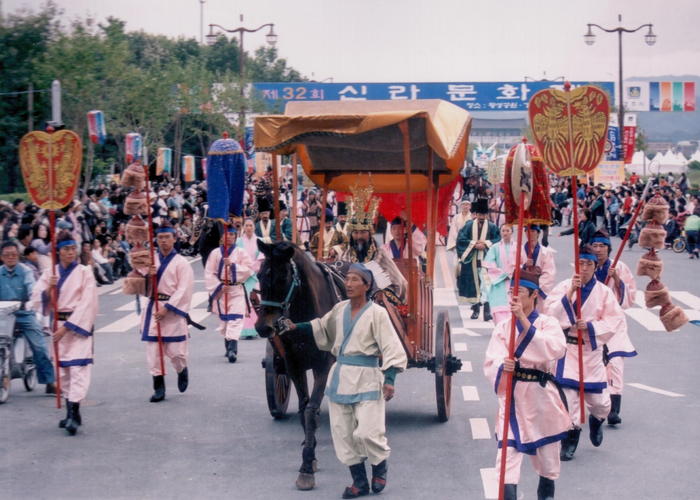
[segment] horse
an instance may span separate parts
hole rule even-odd
[[[334,279],[333,274],[324,272],[322,265],[315,263],[296,245],[287,241],[268,244],[258,240],[258,248],[265,256],[258,275],[261,298],[258,318],[255,326],[260,337],[269,339],[276,334],[276,324],[283,315],[295,323],[306,322],[321,317],[331,310],[335,304],[347,298],[342,280]],[[291,334],[277,336],[282,345],[287,372],[295,388],[299,402],[299,414],[305,436],[303,446],[302,463],[296,483],[300,490],[311,490],[315,484],[314,475],[316,441],[315,437],[320,409],[329,372],[335,358],[330,352],[319,350],[315,343]],[[306,373],[310,368],[313,373],[313,387],[309,395]]]

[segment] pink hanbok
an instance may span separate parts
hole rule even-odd
[[[169,313],[164,316],[160,323],[164,355],[169,358],[177,373],[182,372],[187,365],[187,344],[189,333],[187,320],[194,288],[194,274],[192,268],[186,259],[173,250],[167,257],[162,256],[160,251],[156,252],[154,264],[157,270],[158,293],[159,307],[168,309]],[[152,376],[166,375],[161,373],[159,353],[157,323],[153,318],[155,311],[155,303],[152,296],[147,307],[143,310],[141,326],[142,341],[147,342],[147,356],[149,371]],[[149,277],[149,286],[152,282]]]
[[[251,238],[247,238],[244,233],[241,237],[236,240],[236,245],[246,251],[253,262],[253,269],[254,273],[245,281],[245,288],[249,296],[252,291],[257,287],[258,280],[256,275],[259,270],[261,265],[265,258],[263,253],[259,251],[257,244],[258,239],[255,235]],[[258,336],[254,326],[257,321],[257,315],[254,308],[251,307],[249,314],[244,319],[244,326],[240,337],[247,338]]]
[[[625,317],[624,326],[606,343],[608,363],[606,369],[609,391],[612,396],[622,394],[624,379],[624,359],[638,355],[629,337],[627,322]],[[615,282],[612,278],[607,286],[612,290],[620,305],[623,310],[630,308],[635,302],[637,289],[634,275],[627,265],[619,260],[615,268],[620,275],[620,289],[615,288]],[[604,284],[611,262],[608,258],[604,266],[596,270],[596,278]]]
[[[56,273],[59,278],[57,288],[58,294],[59,328],[65,326],[69,331],[58,341],[59,361],[59,373],[62,392],[67,400],[74,403],[80,403],[86,396],[90,382],[93,359],[93,329],[98,310],[98,298],[94,276],[91,268],[75,261],[65,269],[59,263],[56,267]],[[46,293],[49,279],[52,275],[51,270],[46,270],[33,289],[31,301],[33,309],[45,315],[54,317],[51,295]]]
[[[239,340],[244,326],[244,319],[248,311],[248,301],[244,284],[254,273],[254,264],[246,250],[235,245],[231,245],[228,250],[228,254],[231,264],[226,277],[226,271],[224,267],[223,246],[213,250],[208,257],[205,269],[205,285],[212,301],[212,308],[219,318],[219,330],[226,340]],[[229,284],[228,300],[222,295],[217,297],[224,285],[227,276]],[[226,301],[228,306],[226,310]]]
[[[533,266],[537,266],[541,269],[541,273],[539,281],[539,298],[537,308],[540,313],[545,313],[545,309],[544,304],[554,285],[556,270],[553,254],[549,248],[545,247],[538,243],[532,251]],[[521,257],[523,265],[529,258],[529,242],[526,242],[523,248],[523,252]]]
[[[593,278],[581,288],[582,304],[582,319],[587,323],[588,331],[583,334],[583,359],[585,400],[591,414],[600,419],[606,418],[610,409],[610,399],[607,390],[607,377],[603,360],[603,345],[612,338],[615,333],[624,327],[625,316],[613,292]],[[578,345],[577,341],[578,333],[575,327],[576,317],[576,293],[573,304],[567,299],[567,293],[571,285],[571,279],[567,279],[557,285],[548,296],[545,304],[546,314],[556,318],[567,336],[567,351],[565,357],[558,361],[556,375],[557,379],[564,388],[569,404],[569,411],[576,424],[580,424],[579,370]]]
[[[506,461],[506,484],[518,484],[520,476],[520,467],[524,453],[530,455],[534,467],[539,475],[554,480],[558,478],[560,469],[559,443],[572,427],[572,421],[553,373],[557,361],[566,354],[565,337],[557,319],[540,314],[535,310],[527,317],[532,326],[525,332],[518,321],[514,357],[517,363],[513,378],[513,409],[510,420]],[[496,435],[499,445],[496,467],[500,467],[502,443],[503,420],[505,412],[506,376],[503,372],[503,362],[508,357],[512,317],[497,325],[492,334],[485,356],[484,371],[499,397],[499,408],[496,420]]]

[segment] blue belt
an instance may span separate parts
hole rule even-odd
[[[356,355],[354,356],[338,356],[336,360],[337,364],[342,365],[360,366],[367,367],[379,367],[379,356],[370,356]]]

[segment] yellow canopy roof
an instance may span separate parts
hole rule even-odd
[[[450,182],[462,169],[466,153],[472,118],[467,111],[443,100],[402,100],[398,101],[345,101],[291,102],[287,104],[284,115],[259,116],[255,119],[254,138],[256,150],[278,154],[298,153],[305,171],[316,184],[321,185],[328,179],[329,189],[346,192],[358,181],[358,173],[371,173],[374,191],[378,193],[404,192],[405,188],[404,171],[404,140],[398,124],[408,119],[409,129],[412,191],[427,190],[428,152],[432,147],[434,172],[440,175],[439,182],[441,186]],[[360,186],[367,185],[369,176],[362,176]]]

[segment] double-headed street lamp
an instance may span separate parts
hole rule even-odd
[[[591,45],[595,43],[595,36],[592,31],[593,26],[607,33],[618,33],[619,41],[619,104],[618,113],[619,123],[618,127],[621,132],[624,131],[624,99],[623,74],[622,37],[623,33],[634,33],[648,26],[649,30],[645,37],[645,42],[650,46],[654,45],[656,41],[656,36],[652,30],[652,24],[644,24],[635,29],[626,29],[621,26],[613,29],[606,29],[596,24],[588,23],[588,31],[584,38],[586,44]],[[619,158],[624,160],[624,150],[622,133],[620,133],[620,139],[618,147],[619,151]],[[621,23],[621,14],[618,21]]]
[[[243,37],[244,33],[254,33],[264,28],[269,26],[270,30],[266,37],[266,41],[270,46],[274,46],[277,41],[277,36],[274,32],[274,23],[267,23],[255,29],[248,29],[244,27],[240,27],[236,29],[229,30],[219,25],[213,24],[209,24],[210,32],[206,35],[207,44],[213,46],[222,34],[221,32],[215,33],[213,29],[215,27],[227,33],[239,33],[239,47],[240,51],[239,62],[239,68],[241,79],[240,91],[241,101],[241,105],[239,113],[239,117],[240,135],[239,139],[245,144],[245,115],[244,92],[243,79],[244,81],[244,52]],[[241,14],[241,23],[244,17]]]

